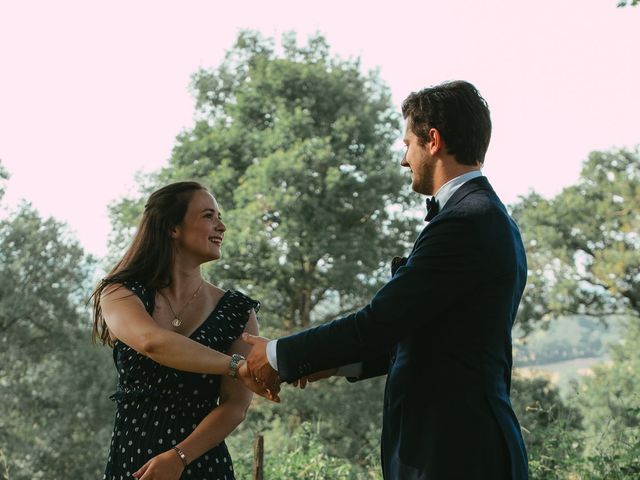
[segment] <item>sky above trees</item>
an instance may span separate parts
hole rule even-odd
[[[271,2],[249,1],[222,7],[213,2],[161,3],[148,1],[99,3],[62,0],[53,4],[45,1],[3,3],[0,8],[0,160],[11,175],[4,202],[13,206],[22,198],[30,200],[36,209],[69,223],[87,250],[104,255],[109,229],[107,206],[136,186],[134,175],[137,170],[152,171],[167,164],[177,133],[191,126],[195,103],[189,92],[190,76],[200,67],[217,67],[240,29],[254,29],[278,39],[286,31],[297,31],[302,42],[316,30],[324,34],[334,53],[344,57],[361,56],[363,70],[380,67],[380,76],[389,85],[397,107],[409,92],[449,79],[463,78],[475,83],[490,104],[495,128],[484,171],[507,203],[534,189],[547,197],[578,180],[581,165],[591,150],[640,144],[636,113],[640,110],[640,68],[635,60],[640,39],[640,8],[617,9],[615,0],[517,2],[411,1],[402,3],[329,1],[312,5],[293,1]]]

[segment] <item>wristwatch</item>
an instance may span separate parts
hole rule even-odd
[[[239,354],[232,354],[231,359],[229,363],[229,375],[233,378],[237,378],[238,371],[238,367],[240,362],[246,360],[244,359],[246,358]]]

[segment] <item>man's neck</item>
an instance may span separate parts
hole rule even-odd
[[[434,182],[432,195],[435,195],[442,186],[463,174],[480,170],[481,166],[480,164],[470,165],[459,164],[453,157],[447,159],[443,159],[440,163],[441,168],[436,170],[434,177]]]

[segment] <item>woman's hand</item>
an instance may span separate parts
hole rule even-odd
[[[154,457],[142,466],[138,471],[132,475],[140,480],[178,480],[183,472],[184,468],[182,461],[174,450],[169,450]]]
[[[280,390],[279,385],[268,388],[263,384],[258,382],[251,374],[248,368],[248,365],[246,361],[241,361],[237,371],[237,377],[248,389],[261,396],[269,400],[279,403],[280,399],[278,394]]]

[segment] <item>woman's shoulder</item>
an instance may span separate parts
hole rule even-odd
[[[237,336],[241,334],[245,327],[251,316],[252,312],[257,312],[260,308],[260,303],[241,291],[232,288],[227,290],[214,287],[216,291],[220,296],[216,309],[219,318],[224,318],[227,328],[231,329],[233,335]]]
[[[138,295],[148,293],[148,289],[141,281],[133,279],[119,280],[104,280],[109,283],[104,287],[103,292],[106,295],[110,295],[115,293],[123,289],[128,290]]]
[[[257,312],[260,307],[260,303],[241,291],[232,288],[225,290],[208,282],[207,281],[210,295],[220,298],[219,302],[224,302],[220,305],[228,309],[248,311],[252,309]]]
[[[261,305],[259,301],[255,300],[246,294],[241,291],[233,289],[228,290],[224,293],[228,298],[228,303],[237,309],[242,310],[248,312],[251,310],[258,311]]]
[[[221,311],[222,317],[226,319],[227,328],[229,328],[230,335],[235,338],[239,337],[245,329],[247,324],[251,318],[252,312],[258,312],[260,308],[260,303],[239,290],[229,289],[224,294],[224,298],[220,301],[224,301]]]
[[[141,300],[147,310],[150,308],[153,302],[151,291],[143,282],[135,279],[125,279],[127,280],[122,280],[110,282],[103,290],[101,296],[103,301],[116,300],[127,297],[133,294]]]

